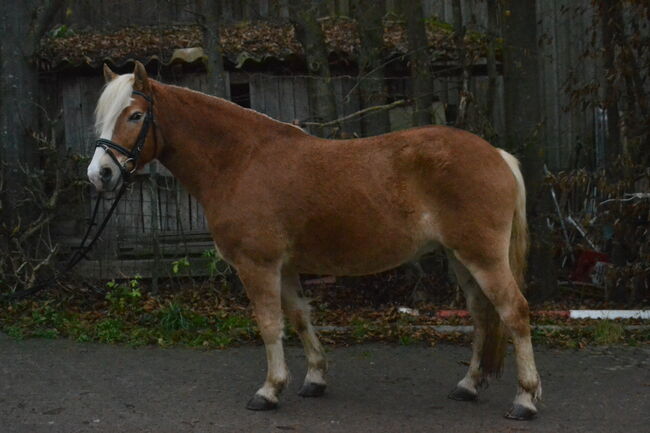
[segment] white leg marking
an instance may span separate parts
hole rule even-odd
[[[288,380],[288,372],[285,361],[282,340],[280,339],[276,342],[266,344],[267,364],[267,377],[265,383],[256,393],[273,402],[277,402],[279,394]]]

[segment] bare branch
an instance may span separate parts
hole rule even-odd
[[[333,126],[351,119],[357,117],[373,112],[384,110],[389,110],[401,106],[408,104],[406,100],[399,100],[388,104],[369,107],[339,118],[334,120],[322,123],[316,122],[302,122],[301,125],[305,126],[328,127]]]

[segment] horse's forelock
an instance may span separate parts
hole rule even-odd
[[[133,74],[124,74],[107,83],[99,99],[95,112],[95,128],[96,132],[100,137],[110,139],[118,117],[122,111],[131,103],[134,79]]]

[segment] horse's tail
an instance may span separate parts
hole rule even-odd
[[[524,276],[526,265],[526,258],[528,246],[528,236],[526,216],[526,197],[523,177],[519,168],[519,163],[517,159],[506,151],[499,149],[500,153],[512,172],[517,182],[517,196],[511,232],[511,237],[509,251],[509,258],[511,270],[521,290],[523,290]],[[493,305],[487,299],[485,303],[486,325],[486,335],[480,365],[484,377],[499,376],[502,372],[508,341],[508,332]]]
[[[526,268],[528,248],[528,230],[526,214],[526,192],[523,177],[519,167],[519,162],[514,156],[499,148],[499,151],[511,170],[517,182],[517,196],[510,239],[509,256],[510,266],[520,290],[524,292],[524,279]]]

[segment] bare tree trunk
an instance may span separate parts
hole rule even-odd
[[[402,6],[406,20],[408,41],[409,45],[411,75],[413,83],[413,97],[415,101],[414,123],[416,126],[430,124],[432,116],[431,110],[433,99],[433,84],[425,25],[421,2],[413,0],[414,1],[405,1]]]
[[[201,14],[199,18],[203,31],[203,44],[207,58],[205,63],[207,78],[207,93],[224,98],[227,96],[227,87],[226,78],[224,70],[223,57],[220,40],[220,22],[222,13],[221,6],[221,2],[217,0],[198,0],[198,7]]]
[[[487,31],[487,56],[486,54],[488,81],[487,98],[486,104],[487,106],[487,118],[489,119],[493,133],[496,133],[496,121],[495,112],[496,100],[497,78],[496,53],[496,39],[498,35],[497,23],[498,9],[498,1],[487,1],[488,26]],[[493,140],[497,137],[489,137]]]
[[[361,44],[359,50],[359,78],[359,86],[362,104],[364,108],[386,104],[386,92],[381,58],[383,43],[383,17],[385,13],[385,1],[371,0],[357,0],[353,6],[353,15],[357,23]],[[363,135],[368,136],[377,135],[390,131],[389,111],[381,110],[376,113],[362,118]]]
[[[504,0],[502,4],[504,11],[503,27],[504,47],[504,88],[506,131],[506,147],[513,149],[523,148],[521,158],[527,190],[527,203],[531,235],[531,250],[529,262],[529,279],[533,281],[536,296],[542,297],[554,291],[557,283],[551,243],[545,227],[540,218],[534,218],[548,201],[540,195],[544,176],[545,149],[536,135],[541,121],[539,105],[539,85],[536,4],[536,0]]]
[[[328,52],[325,42],[323,31],[317,17],[318,6],[310,0],[296,0],[289,5],[290,19],[295,29],[296,35],[304,50],[308,71],[314,77],[309,80],[310,108],[312,116],[320,122],[326,122],[337,118],[337,114],[334,91],[328,58]],[[324,129],[318,132],[322,135],[328,135],[333,131]]]
[[[30,223],[19,216],[19,203],[26,175],[21,166],[28,168],[36,162],[38,147],[29,135],[37,129],[38,121],[39,83],[37,66],[34,61],[34,56],[41,40],[56,13],[64,4],[64,0],[25,0],[27,1],[4,2],[0,16],[0,93],[0,247],[3,252],[9,251],[11,240],[17,230]],[[29,217],[38,220],[36,216],[29,214]]]
[[[0,22],[0,86],[0,170],[3,170],[4,186],[0,200],[0,212],[8,228],[14,223],[14,212],[17,206],[16,197],[21,185],[21,174],[18,164],[28,164],[35,154],[35,149],[28,135],[29,130],[34,130],[37,123],[38,82],[38,71],[34,61],[34,55],[42,38],[56,13],[64,4],[63,0],[28,0],[19,2],[4,2]]]
[[[457,56],[461,69],[461,86],[458,110],[455,126],[459,128],[467,128],[467,119],[469,107],[472,101],[472,96],[469,88],[470,70],[470,66],[464,39],[466,30],[463,24],[463,18],[461,4],[460,0],[453,0],[452,4],[454,21],[454,42],[456,46]]]
[[[541,185],[545,152],[539,141],[535,137],[538,126],[541,120],[539,106],[539,76],[537,64],[536,0],[504,0],[504,10],[508,11],[504,20],[503,34],[504,38],[504,86],[506,127],[508,136],[507,146],[511,149],[524,147],[522,160],[529,193],[534,196]]]

